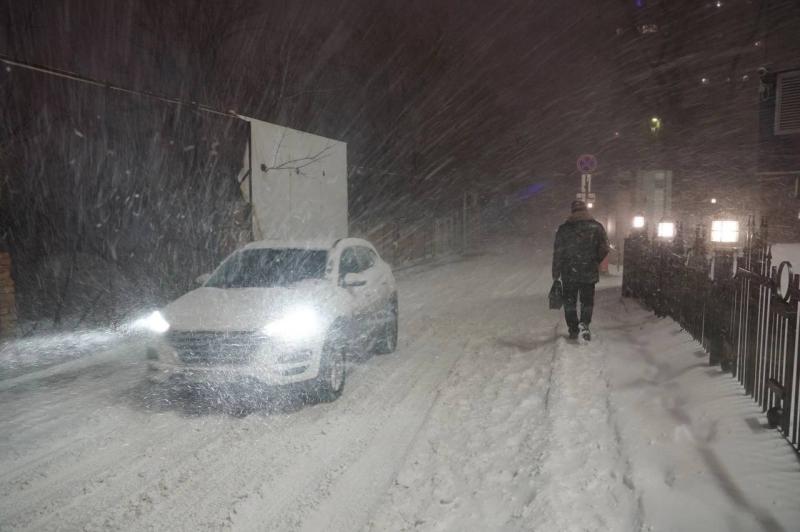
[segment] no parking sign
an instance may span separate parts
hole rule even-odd
[[[595,156],[591,154],[583,154],[578,158],[577,163],[577,169],[583,174],[589,174],[593,172],[597,169],[597,160]]]

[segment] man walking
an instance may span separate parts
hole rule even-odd
[[[608,253],[609,247],[606,231],[603,226],[590,215],[585,202],[578,200],[571,203],[571,215],[558,229],[555,240],[552,268],[553,280],[561,279],[563,286],[563,297],[566,321],[568,326],[570,339],[576,339],[580,336],[587,341],[592,340],[589,326],[591,322],[594,302],[595,285],[599,280],[599,266]],[[579,298],[581,305],[579,320],[577,308]]]

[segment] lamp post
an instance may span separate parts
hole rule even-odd
[[[657,226],[657,237],[662,240],[667,241],[671,241],[674,239],[676,232],[675,227],[675,223],[671,221],[660,221]]]
[[[662,122],[660,118],[656,116],[653,116],[650,120],[650,124],[649,122],[651,132],[655,135],[657,135],[660,131],[662,127]]]
[[[721,216],[712,220],[710,236],[713,252],[712,264],[710,275],[712,282],[711,300],[714,301],[712,317],[709,321],[710,359],[711,364],[720,363],[724,371],[730,370],[735,362],[726,349],[725,344],[728,332],[728,328],[723,309],[727,307],[722,302],[729,298],[732,290],[731,284],[736,272],[736,255],[740,237],[740,222],[732,217]]]
[[[631,227],[630,236],[625,239],[622,252],[623,272],[623,286],[622,288],[623,296],[627,297],[639,293],[639,288],[643,280],[643,271],[645,264],[645,257],[647,237],[646,228],[646,220],[644,215],[638,213],[631,219]]]
[[[711,224],[710,238],[713,251],[713,265],[711,273],[711,278],[715,280],[724,280],[732,278],[735,273],[734,268],[735,257],[738,246],[740,234],[740,224],[738,220],[722,218],[720,219],[714,219]]]

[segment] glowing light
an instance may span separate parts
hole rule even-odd
[[[674,238],[675,234],[675,222],[659,222],[657,229],[657,237],[662,238],[669,239]]]
[[[634,217],[632,223],[633,228],[637,229],[641,229],[644,228],[645,224],[645,220],[644,216],[638,215]]]
[[[716,5],[717,8],[721,8],[723,6],[723,2],[721,0],[717,0],[715,5]]]
[[[159,334],[165,333],[170,329],[170,325],[164,317],[159,311],[156,311],[151,314],[134,322],[132,327],[135,329],[144,329]]]
[[[709,79],[705,77],[702,77],[701,79],[701,83],[705,85],[707,85],[709,83]]]
[[[592,209],[594,205],[593,202],[588,202],[587,204],[587,208],[590,209]]]
[[[300,340],[316,336],[322,332],[322,321],[316,311],[310,307],[298,307],[289,311],[281,318],[271,322],[266,325],[263,330],[269,336],[275,337],[283,340],[292,341]]]
[[[711,237],[711,241],[717,243],[736,243],[739,239],[739,222],[734,220],[712,220]]]
[[[710,203],[715,204],[717,203],[717,199],[715,198],[711,198]]]
[[[651,132],[656,133],[661,129],[662,125],[661,119],[658,117],[652,117],[650,120],[650,126]]]

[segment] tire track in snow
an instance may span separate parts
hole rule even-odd
[[[348,489],[339,485],[344,477],[373,451],[382,458],[375,464],[379,468],[368,471],[370,477],[380,476],[390,479],[403,455],[389,452],[375,441],[401,443],[406,437],[403,433],[413,429],[402,424],[402,420],[420,424],[435,388],[452,365],[452,359],[460,351],[443,351],[426,347],[415,354],[417,364],[404,364],[388,379],[384,379],[376,394],[348,401],[351,405],[355,402],[358,412],[344,411],[352,417],[369,419],[367,424],[344,420],[344,416],[335,416],[331,423],[335,428],[327,433],[311,455],[305,456],[282,476],[271,481],[272,491],[266,485],[259,488],[261,492],[279,493],[279,499],[266,507],[248,502],[237,505],[234,523],[237,528],[264,529],[263,523],[269,523],[268,528],[281,530],[308,529],[305,521],[313,514],[321,515],[332,529],[351,530],[350,522],[359,519],[351,514],[361,514],[366,510],[364,500],[350,499],[353,490],[361,490],[365,479],[358,474]],[[344,502],[356,503],[355,511],[334,503],[330,513],[317,511],[319,506],[330,506],[329,500],[337,500],[337,495],[346,495]],[[399,356],[430,340],[424,337],[395,356]],[[377,488],[370,480],[365,484],[373,493]],[[342,521],[339,527],[330,522],[332,516]]]
[[[529,349],[530,344],[540,344],[541,340],[522,342],[515,348],[489,341],[458,361],[443,385],[439,400],[432,411],[430,421],[419,434],[404,466],[377,512],[371,515],[367,528],[371,530],[405,530],[516,529],[525,527],[518,519],[531,488],[524,481],[533,475],[533,458],[537,453],[542,441],[540,434],[544,410],[543,406],[554,357],[550,346]],[[514,332],[515,327],[496,328],[494,333]],[[554,341],[553,333],[548,333],[551,345]]]
[[[95,530],[114,528],[137,529],[265,528],[272,517],[276,526],[294,529],[327,520],[341,529],[356,529],[365,522],[384,485],[390,485],[427,418],[442,385],[457,386],[451,370],[465,354],[474,355],[474,342],[512,322],[517,323],[519,311],[530,312],[530,300],[521,305],[515,298],[531,290],[531,257],[489,256],[431,271],[406,281],[401,296],[401,322],[406,322],[402,352],[367,361],[354,372],[343,397],[336,403],[303,408],[285,415],[236,419],[214,414],[189,419],[173,412],[151,413],[125,399],[133,375],[140,375],[141,366],[125,367],[125,359],[109,373],[101,363],[63,374],[49,369],[45,381],[56,386],[37,390],[35,378],[27,378],[25,384],[5,390],[13,399],[13,415],[2,418],[2,428],[16,431],[4,455],[2,467],[16,465],[12,477],[32,479],[26,489],[9,491],[9,497],[0,503],[3,527],[39,529],[80,528]],[[268,508],[262,503],[272,496],[291,493]],[[363,494],[363,507],[346,496],[351,492]],[[9,477],[2,477],[0,489],[7,488]],[[368,472],[383,479],[374,485]]]

